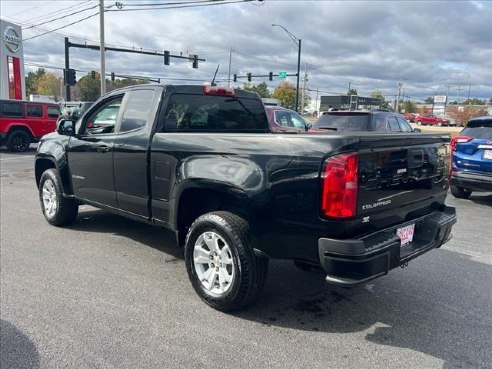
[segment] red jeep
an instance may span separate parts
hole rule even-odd
[[[23,152],[29,149],[30,143],[39,141],[42,136],[48,133],[55,131],[57,119],[60,114],[60,109],[58,104],[12,100],[0,100],[0,143],[5,144],[10,151]]]
[[[436,116],[432,114],[426,114],[424,115],[418,115],[414,118],[414,122],[418,125],[430,125],[445,126],[449,126],[451,122],[447,119],[441,118]]]

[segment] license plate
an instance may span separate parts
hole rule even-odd
[[[486,159],[492,159],[492,150],[486,150],[485,149],[483,158]]]
[[[397,229],[396,234],[400,239],[401,240],[401,244],[402,246],[412,242],[413,240],[414,232],[415,228],[415,224],[412,224],[407,226],[400,228]]]

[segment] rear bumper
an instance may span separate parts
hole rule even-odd
[[[326,281],[331,284],[342,286],[354,286],[387,274],[389,270],[404,265],[409,261],[434,248],[440,247],[451,238],[451,230],[457,219],[455,208],[446,206],[443,211],[437,211],[411,221],[394,226],[359,239],[339,240],[324,238],[318,240],[318,249],[321,266],[327,274]],[[400,238],[396,234],[396,229],[415,223],[414,237],[411,243],[401,246]]]
[[[492,191],[492,176],[481,175],[461,172],[453,172],[451,176],[451,185],[464,188],[470,191]]]

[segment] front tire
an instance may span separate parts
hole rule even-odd
[[[24,152],[28,150],[30,146],[31,140],[29,134],[24,131],[18,130],[19,131],[14,131],[10,133],[9,137],[6,144],[8,150],[15,152]]]
[[[43,214],[49,224],[56,226],[61,226],[70,224],[74,222],[78,213],[78,203],[73,199],[64,197],[62,183],[60,176],[57,170],[53,169],[48,169],[42,174],[39,185],[39,196]]]
[[[188,232],[185,244],[185,258],[188,275],[194,289],[203,301],[215,309],[226,312],[240,309],[252,303],[259,294],[264,286],[267,274],[268,260],[255,255],[252,247],[248,222],[239,216],[226,211],[218,211],[202,215],[193,223]]]
[[[416,124],[420,126],[421,124],[422,126],[422,122],[420,121],[416,121]]]
[[[462,187],[452,186],[451,187],[451,191],[452,195],[456,198],[463,199],[467,199],[471,196],[472,192]]]

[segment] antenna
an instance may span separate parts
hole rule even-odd
[[[219,69],[220,65],[218,64],[217,68],[214,75],[212,82],[211,81],[211,86],[216,86],[215,79]]]

